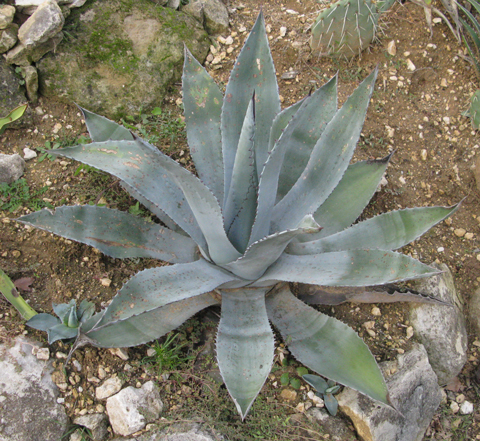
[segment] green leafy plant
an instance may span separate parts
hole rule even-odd
[[[376,2],[369,0],[338,0],[321,11],[312,27],[312,36],[310,40],[310,45],[313,51],[321,55],[344,55],[348,57],[358,55],[374,41],[377,31],[379,18],[381,14],[389,9],[396,0],[384,0]]]
[[[217,361],[225,384],[243,420],[270,372],[275,353],[272,323],[283,337],[291,354],[310,370],[359,391],[383,403],[388,403],[386,384],[375,359],[364,342],[351,328],[305,304],[291,293],[288,282],[351,287],[390,283],[437,274],[438,270],[396,251],[453,213],[459,207],[425,207],[389,212],[353,225],[373,195],[391,158],[350,164],[363,125],[377,72],[372,72],[337,110],[337,76],[293,106],[281,110],[275,71],[263,20],[260,14],[232,70],[225,94],[186,49],[183,76],[183,99],[190,152],[199,178],[122,126],[83,109],[84,117],[93,143],[49,151],[53,154],[72,158],[115,175],[126,190],[165,224],[152,224],[130,214],[98,206],[64,206],[52,211],[44,210],[21,217],[19,221],[95,247],[107,255],[118,258],[137,257],[157,258],[174,265],[146,269],[128,280],[106,309],[81,324],[75,347],[87,343],[100,347],[125,347],[147,343],[175,329],[200,310],[221,303],[221,315],[217,337]],[[318,293],[315,301],[338,303],[335,295]],[[411,293],[411,299],[422,297]]]
[[[77,337],[81,325],[89,320],[93,315],[95,311],[95,305],[85,300],[81,302],[77,311],[76,301],[73,299],[67,304],[54,304],[53,309],[57,317],[46,313],[40,313],[35,315],[27,321],[27,325],[35,329],[47,332],[49,344],[61,339],[71,339]]]
[[[329,413],[334,416],[337,414],[338,406],[338,402],[334,396],[334,394],[338,393],[340,389],[340,386],[336,385],[334,381],[330,380],[326,381],[322,378],[315,375],[307,374],[303,375],[303,379],[309,384],[317,391],[316,395],[323,399],[326,407]]]
[[[145,361],[155,364],[158,369],[159,373],[172,371],[177,369],[190,360],[192,357],[187,356],[183,353],[183,349],[187,344],[186,342],[178,343],[181,334],[169,333],[164,342],[155,341],[151,348],[155,351],[154,355],[145,358]]]
[[[58,149],[62,145],[58,142],[53,143],[49,141],[46,141],[44,145],[45,146],[40,146],[35,148],[41,153],[38,157],[38,162],[42,162],[46,159],[49,159],[50,161],[54,161],[53,155],[49,152],[53,149]]]
[[[25,320],[29,320],[37,314],[35,310],[29,306],[20,294],[11,280],[4,271],[0,267],[0,291],[4,296],[17,310]]]
[[[25,111],[28,106],[28,104],[24,104],[19,106],[14,109],[5,117],[0,117],[0,133],[1,135],[4,131],[7,125],[17,120],[22,117]]]
[[[289,385],[293,388],[296,389],[300,389],[301,385],[299,378],[295,376],[291,377],[289,373],[287,372],[286,372],[281,375],[280,379],[280,383],[285,386]],[[300,377],[308,373],[308,369],[302,366],[303,367],[298,367],[296,370],[297,375]]]
[[[25,206],[34,211],[43,208],[53,208],[53,205],[39,198],[49,189],[46,186],[38,190],[31,191],[25,179],[22,178],[10,184],[4,183],[0,183],[0,209],[11,212],[15,212],[20,206]]]

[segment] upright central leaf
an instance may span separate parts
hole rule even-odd
[[[251,97],[255,94],[256,116],[255,151],[258,176],[268,156],[268,145],[271,125],[276,115],[280,110],[280,102],[274,66],[269,47],[262,13],[260,14],[234,66],[226,89],[222,111],[222,138],[225,174],[225,197],[227,196],[231,183],[236,153],[245,116]]]

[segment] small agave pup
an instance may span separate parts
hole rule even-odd
[[[371,73],[337,111],[336,77],[298,103],[281,111],[277,82],[262,15],[259,16],[234,67],[224,94],[198,62],[186,50],[183,77],[183,95],[188,139],[198,178],[156,148],[113,122],[84,110],[85,120],[93,142],[49,152],[68,157],[108,172],[120,179],[125,189],[158,216],[166,226],[150,223],[126,213],[97,206],[74,206],[41,211],[19,218],[22,222],[92,246],[115,258],[149,257],[175,264],[144,270],[128,280],[107,308],[80,324],[76,346],[87,343],[100,347],[123,347],[143,344],[170,332],[200,310],[221,302],[221,315],[217,338],[217,360],[223,379],[241,417],[245,417],[270,372],[274,355],[274,337],[270,323],[280,332],[295,357],[314,372],[355,389],[383,403],[388,403],[386,384],[371,352],[352,329],[306,305],[291,293],[287,281],[333,286],[358,286],[382,284],[437,274],[437,270],[405,255],[393,251],[405,245],[454,212],[458,207],[427,207],[390,212],[351,226],[370,200],[388,164],[388,159],[349,164],[362,128],[377,72]]]

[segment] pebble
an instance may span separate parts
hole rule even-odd
[[[226,42],[226,38],[222,36],[218,36],[217,39],[218,42],[222,44],[225,44]]]
[[[229,45],[228,46],[232,45],[234,41],[232,36],[228,36],[225,41],[225,45]]]
[[[129,356],[127,350],[124,348],[110,348],[109,350],[111,354],[118,356],[120,358],[125,361],[129,359]]]
[[[281,399],[282,398],[289,401],[294,401],[297,397],[297,392],[294,391],[290,389],[283,389],[280,395]]]
[[[409,59],[407,59],[406,62],[407,62],[407,66],[408,70],[413,71],[417,70],[416,69],[416,67],[413,62]]]
[[[110,280],[112,279],[107,278],[103,278],[99,280],[101,281],[99,282],[103,285],[102,286],[108,287],[110,286],[112,281]]]
[[[36,358],[39,360],[49,360],[50,356],[50,353],[49,348],[39,348],[36,354]]]
[[[55,355],[57,359],[65,359],[67,358],[67,354],[64,353],[59,351],[58,353],[57,351]]]
[[[445,123],[446,124],[450,124],[450,118],[447,116],[446,116],[442,118]]]
[[[285,36],[287,32],[287,28],[283,26],[280,29],[280,37],[284,37]]]
[[[474,238],[474,234],[472,233],[466,233],[464,237],[466,238],[464,239],[471,240]]]
[[[366,328],[364,329],[370,330],[368,329],[373,329],[375,325],[375,321],[370,321],[366,322],[362,325]]]
[[[421,152],[421,156],[422,160],[426,161],[427,157],[427,153],[428,154],[426,149],[422,149]]]
[[[151,348],[148,348],[146,352],[147,356],[150,357],[154,356],[156,353],[155,349]]]
[[[458,228],[454,230],[454,234],[458,237],[462,237],[465,236],[466,232],[466,230],[462,228]]]
[[[59,123],[56,123],[52,131],[55,134],[57,134],[62,127],[63,126]]]
[[[33,150],[27,147],[23,149],[24,155],[24,159],[27,161],[32,159],[36,157],[37,157],[37,153]]]
[[[406,338],[409,339],[414,335],[414,330],[412,326],[408,326],[406,330]]]
[[[474,407],[472,403],[468,401],[464,401],[462,405],[460,407],[460,413],[463,415],[472,414],[474,409]]]
[[[377,307],[373,307],[371,311],[371,314],[375,316],[381,316],[381,310]]]
[[[456,401],[452,401],[450,405],[450,407],[451,411],[455,414],[459,412],[460,407]]]
[[[455,399],[455,401],[459,404],[463,404],[461,403],[465,402],[465,395],[463,394],[459,394]]]
[[[106,372],[104,367],[103,366],[99,366],[98,371],[98,375],[100,379],[105,379],[106,377]]]
[[[305,411],[305,403],[299,402],[295,409],[295,410],[300,413],[304,413]]]
[[[438,247],[437,250],[437,252],[443,252],[444,251],[444,247]]]
[[[271,33],[271,25],[269,24],[266,25],[266,30],[267,34]],[[240,32],[242,32],[241,30]]]
[[[122,387],[122,382],[119,377],[112,377],[107,379],[103,384],[95,389],[95,394],[97,399],[100,400],[108,398],[113,395],[120,391]]]
[[[396,45],[394,40],[393,40],[389,42],[387,46],[387,51],[389,55],[394,56],[396,55]]]
[[[441,87],[445,87],[444,88],[448,87],[448,84],[446,79],[444,78],[442,78],[441,83]]]
[[[82,368],[82,367],[78,360],[74,359],[73,358],[72,363],[73,365],[77,371],[77,372],[81,372]]]

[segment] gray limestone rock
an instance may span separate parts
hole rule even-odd
[[[5,183],[10,184],[17,180],[23,175],[25,167],[25,161],[18,154],[8,155],[0,153],[0,183]]]
[[[20,79],[16,76],[13,68],[7,65],[0,55],[0,116],[7,116],[13,109],[27,101],[22,87],[20,83]],[[27,108],[27,110],[23,116],[18,120],[8,125],[7,128],[15,128],[26,127],[32,120],[30,109]]]
[[[384,374],[391,400],[396,406],[399,412],[383,404],[376,402],[365,396],[351,389],[345,389],[341,394],[337,395],[340,410],[350,417],[362,441],[421,441],[426,430],[441,401],[441,392],[437,382],[437,378],[428,361],[427,353],[423,345],[415,344],[411,351],[399,356],[397,361],[381,363],[380,366]]]
[[[437,375],[439,384],[443,385],[447,384],[460,372],[467,360],[467,334],[462,302],[455,288],[452,275],[448,267],[443,264],[437,266],[443,273],[417,282],[416,290],[450,303],[452,306],[410,304],[410,322],[419,341],[424,345],[428,355],[430,364]]]
[[[108,433],[107,427],[108,421],[106,415],[102,413],[95,413],[76,417],[74,420],[74,423],[87,428],[90,431],[93,441],[101,441],[107,437]]]
[[[477,337],[480,337],[480,289],[477,289],[471,296],[469,300],[469,306],[468,311],[469,309],[470,322],[473,328],[476,333]]]
[[[183,44],[186,43],[192,53],[200,62],[204,61],[210,46],[208,36],[197,21],[188,15],[158,6],[147,0],[130,1],[124,0],[107,0],[100,2],[93,2],[80,10],[72,10],[72,15],[78,14],[82,25],[72,33],[73,38],[63,42],[57,49],[56,53],[45,56],[37,65],[39,72],[41,94],[47,97],[55,97],[71,102],[112,119],[149,111],[161,103],[169,86],[180,79],[183,62]]]
[[[14,64],[20,66],[27,66],[38,61],[47,53],[55,50],[63,38],[63,32],[58,32],[55,36],[43,43],[33,46],[28,47],[20,43],[6,53],[5,59],[8,64]]]
[[[8,5],[0,5],[0,30],[6,29],[12,22],[15,14],[15,7]]]
[[[176,10],[177,9],[180,7],[181,1],[182,0],[168,0],[167,4],[167,8],[168,7]]]
[[[137,389],[131,386],[124,389],[115,395],[107,399],[106,407],[110,422],[113,429],[116,434],[124,436],[130,435],[144,428],[146,424],[159,418],[160,414],[163,409],[163,405],[157,388],[153,382],[149,381],[142,386],[141,388]]]
[[[4,30],[0,30],[0,54],[2,54],[14,47],[17,42],[18,38],[18,25],[14,23],[8,25]]]
[[[219,34],[224,32],[228,29],[229,23],[229,19],[227,7],[223,4],[221,0],[205,0],[203,9],[205,21],[205,28],[209,34]]]
[[[51,367],[49,362],[39,361],[32,353],[32,347],[39,347],[36,342],[27,340],[23,337],[18,337],[14,342],[14,346],[0,345],[0,370],[1,374],[0,383],[0,441],[9,441],[60,441],[67,428],[68,419],[62,406],[58,405],[56,401],[58,390],[51,380]]]
[[[60,8],[55,0],[45,0],[25,22],[20,28],[18,32],[18,37],[21,43],[28,48],[38,46],[38,45],[46,42],[61,31],[64,24],[64,17]]]
[[[194,16],[203,26],[204,22],[204,0],[193,0],[181,7],[181,11],[188,14]]]
[[[332,416],[324,409],[313,407],[306,412],[307,418],[321,422],[323,436],[324,435],[328,434],[328,439],[334,441],[358,441],[354,431],[348,427],[347,423],[339,416]]]
[[[167,429],[157,430],[150,431],[135,438],[136,439],[128,438],[129,439],[122,438],[122,441],[216,441],[225,439],[221,435],[216,432],[214,437],[209,431],[205,430],[198,423],[185,423],[171,426]]]
[[[28,99],[33,103],[37,102],[38,96],[38,74],[37,69],[33,66],[25,66],[21,68],[22,77],[23,77],[25,81],[25,85]]]

